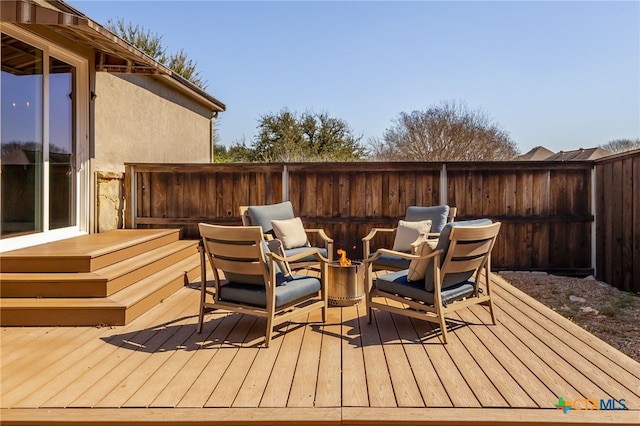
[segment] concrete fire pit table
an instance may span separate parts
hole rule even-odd
[[[364,267],[361,261],[343,261],[343,263],[336,261],[329,262],[328,275],[328,301],[330,305],[337,306],[347,306],[356,304],[364,299]]]

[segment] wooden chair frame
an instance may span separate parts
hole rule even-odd
[[[293,317],[302,315],[316,309],[322,309],[322,321],[326,322],[328,302],[326,281],[328,274],[328,260],[314,250],[309,250],[286,259],[274,253],[266,253],[267,260],[252,263],[235,261],[216,256],[212,249],[223,251],[231,256],[241,254],[236,250],[244,250],[243,255],[249,246],[259,254],[259,259],[265,259],[265,254],[262,243],[263,239],[261,227],[257,226],[244,227],[201,224],[199,225],[202,238],[199,249],[201,264],[200,305],[197,332],[201,334],[205,312],[220,309],[267,318],[267,323],[265,337],[265,347],[269,346],[275,326],[288,321]],[[276,308],[276,296],[275,292],[276,270],[273,266],[276,261],[294,260],[311,255],[315,256],[320,264],[320,274],[321,288],[318,293],[283,306]],[[220,270],[231,270],[238,273],[254,272],[262,274],[265,283],[266,295],[266,308],[263,308],[219,299],[220,289],[227,281],[221,277]],[[207,257],[214,275],[212,291],[207,279]],[[227,243],[241,241],[248,244],[240,247]],[[254,234],[251,239],[241,234]]]
[[[450,237],[450,245],[444,260],[440,265],[440,259],[444,250],[437,250],[428,255],[421,256],[385,249],[379,249],[372,257],[365,260],[365,281],[368,287],[366,297],[367,320],[370,324],[373,308],[432,322],[440,324],[443,342],[447,343],[446,315],[454,311],[476,304],[485,305],[489,307],[492,323],[496,324],[493,301],[491,297],[490,262],[490,255],[501,224],[497,222],[491,225],[485,226],[452,227]],[[432,305],[403,296],[383,291],[377,288],[373,275],[372,264],[383,253],[412,260],[417,259],[432,259],[434,266],[433,270],[434,292],[434,304]],[[447,274],[472,270],[474,268],[474,288],[472,296],[464,299],[443,304],[441,295],[442,291],[442,282]],[[373,297],[381,297],[397,302],[401,307],[375,301]],[[480,288],[481,274],[484,279],[484,289]],[[471,260],[457,260],[469,257],[476,257]],[[466,244],[459,244],[462,240]]]

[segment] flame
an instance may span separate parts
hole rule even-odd
[[[349,260],[346,256],[346,251],[341,249],[338,249],[337,252],[340,256],[340,257],[339,261],[341,266],[351,266],[351,260]]]

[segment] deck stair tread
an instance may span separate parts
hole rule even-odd
[[[0,273],[0,296],[6,297],[107,297],[124,288],[137,279],[158,271],[197,252],[197,241],[179,240],[137,255],[112,265],[90,272],[71,273],[67,272],[57,273]]]
[[[161,246],[166,243],[179,240],[179,229],[167,229],[159,230],[155,229],[143,230],[122,229],[104,233],[92,234],[78,237],[11,251],[0,254],[0,272],[92,272],[139,254]]]
[[[143,313],[183,287],[185,283],[185,273],[188,280],[193,280],[199,276],[199,254],[194,254],[175,264],[147,277],[108,297],[100,298],[0,298],[0,308],[3,325],[39,325],[38,316],[46,317],[50,316],[44,311],[58,311],[73,318],[75,312],[83,312],[74,323],[72,318],[60,318],[59,323],[51,325],[96,325],[100,324],[123,325]],[[19,310],[23,312],[32,312],[31,318],[23,319],[22,324],[15,324],[8,316],[12,310]],[[103,318],[111,318],[115,316],[122,319],[116,324]],[[95,312],[90,317],[98,320],[84,320],[89,311]],[[99,313],[107,310],[111,313]],[[132,316],[131,310],[135,311]]]
[[[188,258],[174,265],[147,277],[108,297],[90,298],[0,298],[0,307],[5,308],[9,308],[15,306],[22,306],[39,307],[43,306],[54,307],[69,307],[73,306],[84,307],[90,306],[103,307],[112,306],[127,307],[136,303],[145,294],[140,290],[145,289],[150,291],[161,288],[168,277],[179,278],[184,278],[184,273],[189,272],[199,267],[199,256],[193,255]]]
[[[200,258],[197,248],[197,240],[179,240],[179,230],[155,230],[120,230],[107,233],[73,238],[65,243],[57,242],[51,244],[54,248],[41,246],[0,254],[0,262],[5,266],[0,274],[0,313],[2,326],[65,326],[124,325],[160,303],[200,275]],[[88,270],[74,266],[76,272],[52,267],[63,255],[87,259],[108,256],[107,261],[93,262]],[[19,292],[21,286],[30,288],[25,292]],[[29,263],[34,267],[30,272],[26,267]],[[17,259],[17,264],[5,265]],[[22,274],[15,270],[26,270]]]

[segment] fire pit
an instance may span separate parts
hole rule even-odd
[[[346,306],[356,304],[363,300],[364,296],[364,269],[362,262],[352,261],[346,258],[346,252],[343,250],[337,250],[341,256],[340,260],[329,262],[328,277],[328,300],[330,305],[339,306]]]

